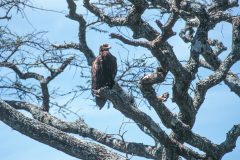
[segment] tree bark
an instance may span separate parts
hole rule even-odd
[[[0,120],[14,129],[25,135],[38,141],[45,144],[64,152],[72,156],[83,159],[90,159],[94,160],[99,159],[110,159],[108,160],[117,159],[124,159],[117,154],[111,151],[100,145],[90,142],[85,141],[74,137],[70,135],[44,123],[42,123],[37,120],[29,118],[19,112],[1,99],[0,100]]]

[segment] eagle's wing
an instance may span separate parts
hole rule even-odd
[[[93,90],[97,90],[101,88],[103,85],[104,87],[102,80],[103,82],[102,75],[103,68],[102,63],[102,57],[100,56],[98,56],[92,64],[91,73],[91,80],[92,88]],[[105,104],[107,100],[107,99],[96,96],[96,103],[100,108],[101,110]],[[93,95],[93,92],[92,93]]]
[[[116,57],[112,55],[111,58],[111,82],[112,80],[110,88],[112,88],[113,84],[114,86],[114,81],[117,71],[117,61]]]
[[[96,90],[99,89],[99,85],[101,80],[100,76],[101,72],[101,64],[100,66],[101,62],[101,56],[98,56],[92,64],[91,73],[91,81],[92,89]]]

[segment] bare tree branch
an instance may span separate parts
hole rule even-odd
[[[59,69],[54,72],[51,72],[51,75],[44,79],[44,77],[36,73],[29,72],[25,73],[22,73],[13,63],[5,62],[0,62],[0,66],[5,67],[6,67],[10,68],[16,72],[21,79],[34,78],[39,81],[41,86],[43,96],[42,94],[42,99],[43,97],[42,109],[45,111],[49,111],[49,93],[48,89],[47,84],[52,80],[65,69],[68,64],[73,60],[73,57],[70,57],[63,63],[61,67],[57,68]]]
[[[148,115],[143,112],[142,112],[136,108],[135,107],[131,102],[131,98],[127,96],[126,92],[124,95],[124,92],[119,85],[115,84],[113,88],[113,90],[111,90],[107,88],[102,88],[94,92],[99,95],[103,96],[109,99],[114,104],[114,108],[115,108],[121,112],[127,117],[133,120],[137,123],[139,123],[145,126],[150,130],[154,137],[156,137],[165,147],[169,148],[174,147],[175,152],[184,157],[185,158],[195,157],[196,158],[201,158],[205,157],[204,155],[200,155],[191,149],[183,145],[177,141],[169,137],[160,127],[156,122],[151,119]],[[186,134],[184,135],[188,135],[190,134]],[[206,150],[207,148],[203,149]]]
[[[56,128],[61,131],[69,133],[78,134],[83,137],[87,137],[117,150],[121,152],[125,152],[124,147],[122,140],[116,138],[108,134],[102,132],[96,129],[91,127],[85,123],[83,119],[79,119],[75,122],[70,122],[61,120],[42,110],[38,107],[29,103],[18,101],[4,101],[16,109],[23,109],[31,113],[35,119],[41,122]],[[156,147],[152,146],[143,145],[142,143],[136,143],[124,141],[127,146],[128,153],[133,154],[139,155],[148,158],[156,158]]]
[[[60,45],[52,44],[51,45],[57,48],[72,48],[77,49],[84,53],[85,56],[88,62],[88,65],[91,66],[93,61],[95,60],[95,57],[93,53],[89,48],[86,41],[86,22],[81,14],[77,14],[76,11],[76,5],[74,1],[72,0],[67,0],[69,10],[69,14],[65,16],[67,17],[78,22],[79,22],[79,35],[78,33],[79,39],[79,44],[75,44],[71,42],[64,45]]]
[[[44,77],[36,73],[31,72],[23,73],[12,63],[6,62],[0,62],[0,66],[2,67],[6,67],[11,68],[17,75],[18,73],[19,78],[24,79],[33,78],[39,81],[43,80],[44,78]]]
[[[223,80],[225,79],[229,70],[232,66],[234,64],[238,61],[240,60],[240,55],[239,51],[240,45],[240,22],[240,18],[236,17],[233,21],[233,33],[232,31],[233,36],[233,40],[232,49],[228,56],[226,58],[220,65],[217,70],[206,78],[198,82],[197,83],[197,87],[195,93],[194,103],[196,107],[197,111],[199,109],[204,100],[205,95],[208,89],[218,84]]]
[[[236,125],[233,126],[233,127],[227,134],[226,140],[222,143],[221,143],[219,147],[221,148],[221,152],[222,152],[221,154],[222,156],[229,152],[230,152],[236,147],[236,143],[237,139],[240,135],[240,124]]]
[[[17,111],[5,102],[0,99],[0,119],[5,123],[21,133],[26,135],[40,142],[62,151],[70,155],[78,158],[87,159],[122,159],[118,154],[111,151],[100,145],[85,141],[74,137],[65,133],[53,127],[46,124],[42,123],[37,120],[31,119],[27,117],[21,113]]]

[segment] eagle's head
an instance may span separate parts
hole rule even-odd
[[[101,51],[99,52],[106,51],[107,51],[112,47],[108,44],[103,44],[101,45],[99,50]]]

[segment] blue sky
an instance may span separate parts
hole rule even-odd
[[[223,82],[212,88],[207,92],[205,101],[199,111],[196,118],[196,122],[193,128],[194,132],[209,139],[218,145],[225,140],[227,132],[236,124],[240,123],[240,100]],[[57,13],[46,11],[35,11],[26,7],[25,12],[27,19],[22,17],[22,15],[12,11],[12,20],[8,21],[1,20],[1,25],[8,25],[9,28],[21,35],[25,34],[34,30],[38,30],[49,31],[45,36],[50,42],[58,44],[64,44],[64,42],[74,42],[78,43],[78,23],[65,17],[65,14]],[[1,159],[6,160],[36,160],[45,159],[72,160],[77,159],[46,145],[38,142],[18,132],[13,130],[2,122],[0,122],[0,141],[2,145],[0,145],[0,151]],[[90,96],[90,92],[86,92],[76,100],[71,103],[71,109],[76,111],[80,108],[79,114],[85,121],[89,125],[103,132],[117,134],[122,122],[124,116],[118,111],[113,108],[108,109],[105,107],[101,110],[97,109],[92,101],[85,99]],[[112,46],[111,53],[118,57],[120,54],[122,58],[126,58],[128,53],[125,49],[115,43],[122,43],[109,38],[108,34],[102,34],[91,30],[87,32],[87,43],[96,56],[98,53],[99,46],[104,43],[108,43]],[[60,86],[62,90],[70,90],[75,86],[81,84],[85,85],[85,80],[80,77],[78,71],[73,68],[68,68],[55,79],[47,85],[52,88]],[[215,29],[209,32],[209,38],[219,39],[229,49],[219,56],[223,61],[231,49],[231,25],[227,23],[219,23]],[[175,53],[180,60],[187,60],[189,55],[190,44],[185,44],[178,36],[178,34],[184,25],[183,21],[179,21],[174,27],[174,31],[178,32],[176,36],[169,39],[169,42],[174,48]],[[133,123],[129,123],[125,125],[122,131],[126,131],[125,136],[126,141],[138,142],[150,145],[154,145],[154,141],[139,130],[137,126]],[[49,1],[45,0],[36,0],[32,3],[40,8],[45,8],[60,11],[68,12],[66,1],[53,0]],[[238,160],[240,155],[240,140],[238,139],[235,149],[231,153],[224,155],[223,160]],[[137,56],[144,54],[151,55],[145,48],[126,46],[125,47],[130,50],[130,57]],[[154,110],[150,110],[142,105],[139,109],[148,114],[164,128]],[[56,114],[54,108],[49,111],[55,116],[65,120],[74,121],[78,118],[72,114],[65,118],[60,115]],[[165,104],[174,112],[178,112],[176,105],[169,99]],[[82,1],[77,1],[78,8],[77,13],[87,14],[86,9],[82,7]],[[208,76],[212,71],[200,68],[199,73],[203,78]],[[171,86],[162,86],[159,95],[168,91],[171,98]],[[240,63],[238,61],[231,69],[234,73],[239,73]],[[60,104],[66,102],[71,96],[67,96],[56,99]],[[110,32],[116,32],[116,28],[110,28],[104,24],[104,29]],[[45,76],[50,74],[45,70],[41,70],[40,73]],[[39,83],[34,80],[27,80],[27,83]],[[2,68],[1,73],[11,71]],[[148,11],[144,14],[149,18],[147,15],[152,13]],[[132,160],[141,159],[138,157],[133,157]],[[8,97],[0,97],[3,99],[11,99]],[[71,50],[77,54],[83,53]],[[131,31],[128,30],[129,36],[131,36]],[[124,117],[125,122],[130,120]],[[24,112],[23,113],[31,117],[28,113]],[[234,13],[240,13],[234,9]],[[91,17],[90,11],[87,16]],[[167,18],[161,21],[166,22]],[[156,27],[155,23],[150,22]],[[91,18],[90,20],[86,22],[91,22]]]

